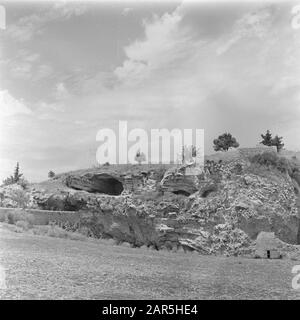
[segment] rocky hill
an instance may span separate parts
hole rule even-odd
[[[186,250],[196,250],[203,254],[223,254],[228,255],[251,254],[254,250],[255,240],[260,231],[274,232],[279,239],[293,245],[300,243],[299,220],[300,201],[299,197],[299,181],[300,163],[296,156],[290,156],[289,160],[273,151],[262,148],[252,148],[216,154],[206,158],[205,165],[201,173],[196,175],[188,174],[188,168],[184,166],[164,166],[160,165],[138,166],[102,166],[96,169],[66,173],[46,182],[31,185],[24,191],[30,199],[28,207],[49,210],[59,210],[74,211],[78,218],[75,224],[66,226],[72,229],[85,229],[93,237],[113,238],[118,242],[128,242],[137,247],[146,245],[158,249],[164,248],[175,249],[182,247]],[[2,187],[2,206],[17,206],[12,195],[19,186]]]

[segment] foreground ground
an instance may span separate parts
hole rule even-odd
[[[7,289],[0,289],[0,299],[300,299],[300,291],[292,289],[291,282],[294,275],[291,272],[292,267],[300,262],[288,260],[268,260],[203,256],[196,254],[173,253],[164,251],[154,251],[146,249],[133,249],[126,246],[116,246],[108,241],[79,241],[26,234],[12,232],[0,224],[0,267],[6,270],[6,283]]]

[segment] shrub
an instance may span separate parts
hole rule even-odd
[[[28,189],[27,188],[29,184],[29,182],[24,178],[20,178],[18,182],[16,183],[19,185],[24,189]]]
[[[26,208],[29,202],[29,195],[23,190],[15,190],[11,197],[11,198],[15,203],[16,201],[17,206],[21,208]]]
[[[275,168],[281,172],[286,172],[290,174],[292,173],[292,168],[290,163],[288,159],[281,157],[280,157],[274,152],[264,151],[266,152],[260,153],[262,154],[257,154],[250,158],[250,162],[252,163],[256,163],[264,166],[271,167]]]

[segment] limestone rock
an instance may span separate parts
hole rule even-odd
[[[120,177],[105,173],[88,173],[80,176],[74,175],[69,175],[66,179],[66,185],[69,187],[74,189],[87,191],[93,193],[102,193],[112,195],[120,195],[124,188]]]
[[[198,177],[194,175],[186,175],[184,170],[180,170],[180,168],[178,169],[172,169],[167,171],[164,176],[160,184],[161,187],[163,191],[170,192],[177,194],[181,194],[187,196],[188,196],[194,193],[198,190]]]

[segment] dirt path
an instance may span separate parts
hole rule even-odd
[[[0,271],[5,270],[5,281],[4,286],[0,287],[0,299],[7,299],[300,299],[300,291],[293,290],[291,286],[292,275],[291,269],[297,262],[285,260],[262,260],[200,256],[196,254],[173,253],[163,251],[159,252],[145,249],[133,249],[126,246],[116,246],[106,241],[77,241],[38,236],[9,231],[0,224]]]

